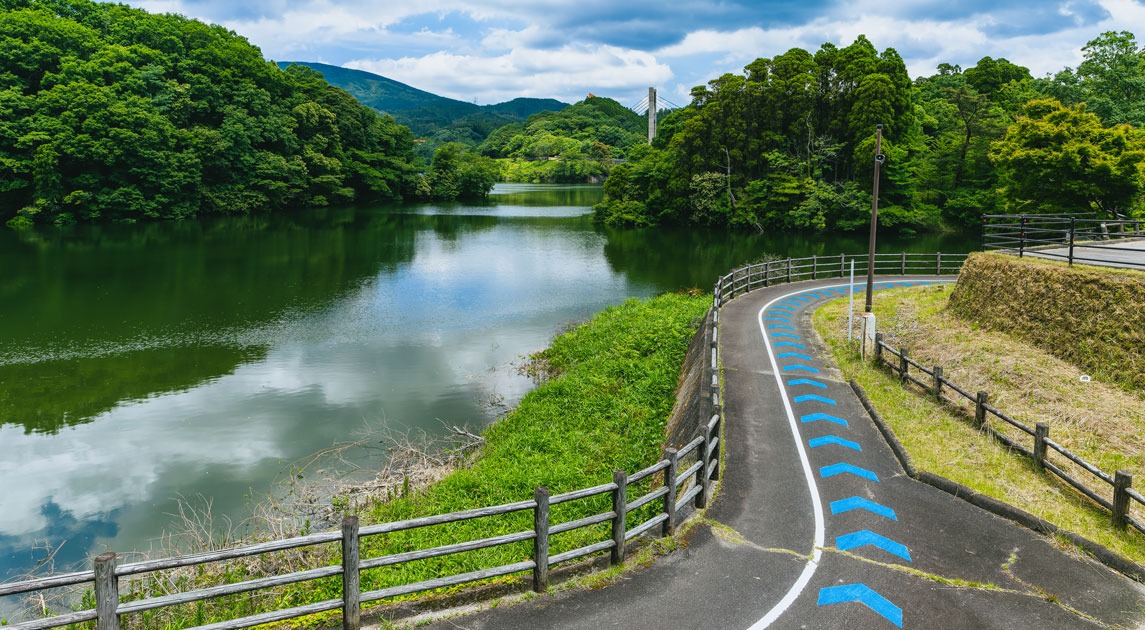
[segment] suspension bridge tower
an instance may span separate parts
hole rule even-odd
[[[657,92],[655,87],[649,87],[648,94],[648,143],[652,143],[656,135],[657,119],[656,121],[657,111]]]

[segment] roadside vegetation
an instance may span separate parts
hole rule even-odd
[[[879,326],[891,346],[909,348],[911,358],[926,366],[942,365],[945,377],[970,391],[988,391],[991,404],[1031,426],[1038,422],[1049,422],[1051,438],[1105,471],[1126,470],[1145,480],[1145,389],[1128,389],[1113,379],[1095,375],[1088,383],[1080,378],[1087,370],[1003,332],[996,332],[960,317],[950,305],[952,286],[929,286],[878,292],[873,303]],[[936,403],[933,397],[912,386],[905,388],[889,370],[875,368],[860,359],[856,344],[847,342],[847,301],[836,301],[818,310],[814,317],[816,328],[846,378],[853,378],[862,386],[908,452],[916,468],[937,474],[1027,511],[1060,527],[1096,542],[1137,563],[1145,562],[1145,537],[1131,528],[1124,532],[1113,530],[1108,513],[1054,476],[1037,472],[1031,461],[1010,451],[972,425],[973,408]],[[1134,516],[1145,517],[1138,509]]]
[[[691,103],[663,117],[652,151],[613,169],[595,218],[606,225],[699,224],[761,229],[852,230],[868,225],[877,124],[883,125],[880,225],[905,232],[975,225],[982,214],[1005,212],[1045,213],[1062,212],[1141,213],[1145,151],[1145,57],[1131,32],[1102,33],[1082,49],[1084,61],[1051,77],[1033,78],[1028,69],[1001,58],[984,57],[968,69],[943,62],[934,75],[911,79],[903,59],[892,47],[881,51],[863,35],[844,48],[828,42],[812,53],[800,48],[749,63],[740,74],[727,73],[691,90]]]
[[[573,183],[605,180],[612,168],[614,161],[628,159],[633,150],[638,150],[646,144],[647,123],[644,118],[612,99],[591,95],[582,101],[558,111],[541,112],[530,116],[526,122],[507,125],[491,133],[478,149],[482,155],[498,158],[503,181],[542,183]]]
[[[259,512],[264,525],[261,535],[242,540],[242,544],[309,533],[312,528],[325,529],[343,513],[357,513],[363,525],[407,519],[532,499],[536,486],[545,486],[553,494],[610,482],[615,469],[635,472],[659,460],[682,364],[689,344],[713,299],[694,292],[667,294],[645,301],[632,299],[604,311],[555,338],[549,348],[530,356],[521,368],[538,380],[538,386],[514,409],[479,436],[469,436],[471,445],[435,449],[407,442],[393,445],[399,464],[385,467],[375,482],[327,498],[326,521],[298,522],[297,513],[286,506]],[[257,593],[217,598],[206,603],[125,616],[125,628],[182,628],[341,596],[341,579],[326,579]],[[124,593],[133,599],[338,563],[340,551],[334,544],[259,556],[221,566],[174,573],[131,583]],[[532,529],[531,510],[508,515],[370,537],[362,540],[363,559]],[[366,591],[518,562],[531,557],[531,541],[362,572],[362,590]],[[183,553],[239,544],[228,524],[212,523],[208,505],[184,514],[189,536],[199,547],[177,549]],[[551,517],[555,524],[610,510],[610,497],[604,496],[552,506]],[[553,536],[549,553],[558,554],[608,537],[608,523]],[[651,478],[629,488],[630,498],[659,482]],[[498,578],[496,583],[517,583],[529,576]],[[631,524],[648,516],[639,512],[628,516]],[[333,622],[333,617],[322,616],[307,623]],[[466,587],[455,587],[442,592],[454,593]]]

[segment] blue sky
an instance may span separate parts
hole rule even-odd
[[[1084,44],[1104,31],[1131,31],[1145,42],[1145,4],[1140,0],[701,0],[679,2],[639,0],[417,0],[413,2],[382,2],[371,0],[128,0],[130,4],[155,12],[173,12],[226,26],[251,40],[269,59],[316,61],[370,71],[443,96],[489,105],[522,96],[579,101],[589,92],[635,106],[654,85],[668,101],[686,105],[690,89],[727,72],[739,73],[753,59],[778,55],[795,46],[815,52],[824,41],[846,46],[863,33],[881,50],[892,46],[903,56],[913,77],[933,74],[940,62],[972,67],[982,56],[1005,57],[1041,76],[1078,64]]]

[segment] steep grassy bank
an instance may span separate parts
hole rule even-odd
[[[941,365],[947,378],[970,391],[989,391],[992,404],[1025,423],[1049,422],[1052,438],[1105,471],[1121,469],[1135,473],[1135,479],[1145,479],[1145,392],[1126,392],[1120,385],[1096,375],[1088,384],[1078,378],[1085,370],[1011,335],[987,330],[958,316],[948,304],[952,299],[950,287],[929,286],[878,293],[873,302],[879,325],[892,346],[909,348],[911,357],[926,366]],[[1145,562],[1145,537],[1133,530],[1122,532],[1111,529],[1109,513],[1051,475],[1037,472],[1030,461],[1013,453],[972,426],[965,413],[951,405],[939,404],[915,388],[906,388],[887,370],[874,368],[860,359],[856,347],[846,341],[846,301],[826,305],[815,313],[816,328],[844,374],[860,383],[909,453],[916,468],[935,473],[1027,511],[1066,530],[1075,532],[1139,563]]]
[[[556,337],[549,348],[531,357],[528,369],[543,381],[511,412],[485,432],[483,445],[441,480],[421,489],[401,482],[380,489],[379,498],[358,511],[363,524],[392,521],[532,499],[535,487],[543,484],[553,494],[610,482],[614,469],[639,470],[658,460],[684,357],[690,341],[712,301],[708,295],[667,294],[647,301],[629,300]],[[177,628],[339,597],[341,578],[331,578],[255,594],[217,598],[209,606],[197,605],[125,618],[126,627]],[[370,537],[362,541],[363,559],[532,530],[531,510],[506,515]],[[366,591],[528,560],[533,543],[527,542],[365,571],[361,575],[362,590]],[[337,563],[339,551],[335,545],[325,545],[306,553],[271,554],[206,575],[183,575],[133,587],[132,597],[155,596],[178,584],[179,590]],[[550,517],[555,524],[610,510],[608,495],[553,506]],[[550,554],[555,554],[608,538],[608,523],[551,537]],[[329,613],[307,621],[309,625],[337,624]],[[629,497],[644,493],[651,480],[631,486]],[[647,514],[629,514],[630,524],[644,520]],[[498,578],[503,583],[521,578]]]
[[[1116,383],[1129,390],[1145,390],[1145,272],[1080,265],[1070,267],[1058,262],[990,253],[978,253],[967,260],[950,301],[951,310],[967,321],[992,330],[1009,334],[1082,368],[1092,375]]]

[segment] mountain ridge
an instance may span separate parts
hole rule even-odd
[[[296,64],[310,68],[322,74],[327,82],[348,92],[364,105],[393,116],[396,121],[409,127],[419,136],[432,136],[441,129],[471,117],[481,120],[493,119],[502,124],[522,121],[534,114],[544,111],[559,111],[569,105],[559,100],[521,97],[497,104],[479,105],[438,95],[374,73],[316,62],[300,61],[284,61],[276,63],[281,69]]]

